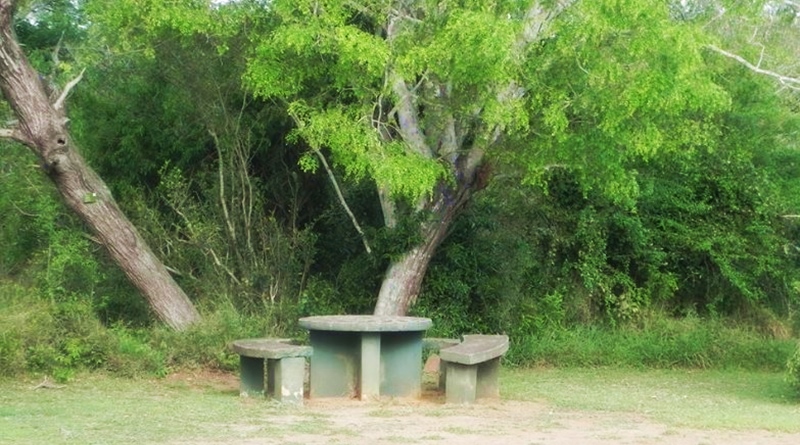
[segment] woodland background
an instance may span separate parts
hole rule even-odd
[[[509,334],[513,343],[506,362],[514,365],[787,368],[790,380],[799,385],[800,265],[800,5],[795,2],[608,0],[589,2],[540,2],[549,29],[518,48],[531,2],[239,1],[52,0],[16,2],[13,29],[46,91],[57,92],[83,72],[67,98],[68,129],[76,147],[197,309],[198,318],[179,330],[162,323],[88,227],[64,204],[45,159],[13,140],[0,140],[0,369],[5,375],[46,374],[65,381],[86,368],[129,375],[163,375],[176,368],[198,366],[231,369],[238,363],[226,346],[234,338],[273,335],[302,337],[295,320],[309,314],[372,313],[389,269],[426,241],[429,227],[442,226],[416,292],[410,292],[407,313],[433,318],[432,336],[456,336],[472,332]],[[447,127],[462,131],[452,162],[442,149],[448,142]],[[414,24],[394,41],[386,15]],[[0,106],[6,128],[14,125],[16,109],[8,101]],[[481,157],[465,182],[460,174],[479,148]],[[403,122],[404,110],[418,121],[419,137]],[[428,157],[417,156],[415,145],[432,147]],[[438,213],[449,198],[457,202],[450,213]]]

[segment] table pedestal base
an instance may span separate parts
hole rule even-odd
[[[397,397],[419,397],[421,393],[422,345],[422,331],[398,332],[347,332],[310,330],[310,342],[315,351],[310,363],[310,397],[358,397],[363,400],[384,396]]]

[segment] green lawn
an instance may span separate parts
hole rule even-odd
[[[337,430],[329,412],[321,413],[309,408],[284,407],[258,398],[239,398],[234,378],[207,380],[201,376],[193,379],[129,380],[94,374],[82,375],[60,388],[33,389],[39,381],[0,380],[0,444],[79,444],[101,443],[105,444],[192,443],[215,443],[237,438],[279,437],[312,432],[347,437],[348,431]],[[565,410],[636,413],[671,426],[731,430],[745,429],[800,433],[800,403],[792,397],[781,373],[738,371],[706,371],[606,369],[505,369],[501,377],[502,397],[507,400],[531,401]],[[442,409],[429,406],[418,408],[431,417]],[[271,421],[276,418],[295,418],[292,422]],[[380,406],[370,414],[383,412]],[[387,408],[389,415],[397,410]]]
[[[800,399],[796,398],[784,380],[784,373],[731,370],[725,371],[650,370],[615,369],[514,369],[506,372],[502,382],[503,398],[544,401],[555,406],[571,409],[639,413],[667,424],[700,428],[729,429],[762,429],[786,432],[800,432]]]

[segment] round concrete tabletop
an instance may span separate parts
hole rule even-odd
[[[316,316],[301,318],[299,321],[299,325],[304,328],[311,330],[343,331],[356,332],[389,332],[412,331],[421,331],[430,328],[432,324],[432,320],[428,318],[401,316],[350,315],[332,315],[328,316]]]

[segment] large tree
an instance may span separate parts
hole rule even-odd
[[[636,172],[629,168],[631,158],[645,158],[659,151],[688,150],[713,142],[716,129],[713,115],[728,105],[728,98],[704,68],[702,38],[693,24],[676,20],[665,2],[654,0],[611,0],[588,2],[565,0],[438,1],[430,0],[241,0],[222,4],[205,0],[171,2],[121,0],[105,15],[111,24],[128,32],[127,42],[145,39],[152,30],[173,29],[182,37],[226,32],[231,23],[243,23],[252,42],[244,85],[257,95],[283,102],[296,125],[294,136],[309,147],[301,165],[333,171],[328,160],[349,179],[369,178],[376,184],[386,227],[416,225],[407,250],[391,257],[374,309],[377,314],[405,314],[418,296],[430,260],[467,203],[491,178],[493,159],[501,158],[525,166],[528,182],[536,183],[549,168],[569,168],[582,178],[581,184],[603,190],[620,203],[637,194]],[[251,17],[264,18],[271,26],[253,29]]]
[[[709,142],[714,131],[713,114],[728,105],[726,96],[705,71],[696,29],[673,20],[665,3],[646,0],[586,2],[558,1],[403,1],[279,0],[269,3],[281,23],[276,31],[258,41],[245,79],[258,95],[286,98],[300,134],[311,148],[308,163],[313,164],[323,149],[352,177],[369,176],[376,182],[387,227],[404,218],[416,218],[418,237],[408,250],[392,258],[377,299],[375,314],[405,314],[416,298],[431,257],[446,236],[454,218],[490,178],[492,157],[503,156],[527,167],[531,183],[552,166],[575,169],[590,187],[600,187],[621,202],[636,193],[635,172],[626,169],[627,160],[661,151],[690,149]]]
[[[14,29],[14,16],[17,3],[13,0],[0,0],[0,89],[16,118],[0,131],[0,137],[10,139],[26,146],[39,158],[43,171],[53,182],[67,206],[81,218],[131,281],[142,293],[155,313],[163,322],[176,329],[182,329],[199,320],[199,315],[190,300],[173,279],[163,264],[153,253],[136,229],[120,210],[105,183],[88,165],[79,152],[70,136],[65,104],[68,93],[80,80],[80,76],[67,83],[59,94],[48,94],[49,86],[44,85],[45,80],[31,65],[17,39]]]

